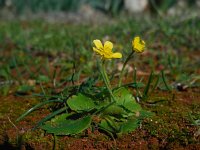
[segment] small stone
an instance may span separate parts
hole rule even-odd
[[[124,1],[125,5],[125,9],[127,10],[131,13],[140,13],[144,11],[148,6],[148,0],[126,0]]]
[[[138,112],[140,111],[136,112],[135,116],[138,117],[140,116],[140,112]]]

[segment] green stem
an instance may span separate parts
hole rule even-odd
[[[53,137],[54,135],[54,139],[53,150],[56,150],[57,148],[57,137],[54,133]]]
[[[124,73],[124,70],[128,62],[132,57],[132,56],[134,53],[133,49],[132,51],[128,56],[125,61],[122,68],[119,79],[118,87],[120,87],[122,82],[122,77]]]
[[[116,104],[116,101],[111,89],[111,85],[107,74],[106,72],[105,65],[105,60],[103,60],[101,66],[98,62],[98,66],[100,70],[100,72],[102,76],[103,80],[110,95],[112,100],[109,104],[97,111],[92,115],[94,115],[99,113],[103,111],[114,104],[115,102]]]
[[[107,74],[106,71],[105,67],[105,63],[103,60],[101,67],[102,72],[101,70],[101,72],[104,82],[105,83],[107,88],[110,89],[111,89],[111,85]]]
[[[105,84],[109,93],[110,94],[113,101],[116,102],[116,101],[113,94],[111,89],[111,85],[107,74],[105,68],[105,64],[103,60],[101,67],[101,71],[102,69],[101,73]]]
[[[103,80],[110,95],[112,100],[109,104],[99,110],[92,115],[97,114],[105,110],[109,107],[113,105],[116,101],[111,89],[111,86],[107,73],[106,74],[105,64],[104,60],[103,60],[101,65],[98,64],[100,69],[100,72],[103,78]]]

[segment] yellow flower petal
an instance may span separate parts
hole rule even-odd
[[[101,41],[99,40],[93,40],[93,42],[95,45],[97,49],[103,49],[103,46]]]
[[[132,42],[132,46],[134,51],[140,53],[144,51],[145,47],[145,42],[144,41],[139,38],[141,37],[135,37]]]
[[[113,44],[112,42],[108,41],[107,40],[103,46],[100,40],[94,40],[93,43],[94,43],[96,47],[93,47],[93,51],[94,51],[99,55],[101,55],[101,58],[104,59],[120,58],[122,57],[122,54],[120,53],[114,53],[112,52]]]
[[[113,43],[109,41],[106,41],[104,45],[104,50],[107,51],[112,51],[113,47]]]
[[[103,52],[100,50],[94,47],[93,46],[93,51],[94,51],[100,55],[103,55]]]
[[[112,58],[122,58],[122,54],[120,53],[113,53],[112,56]]]

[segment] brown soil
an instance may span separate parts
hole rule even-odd
[[[157,98],[162,98],[166,100],[166,102],[156,104],[152,106],[144,105],[144,108],[155,113],[155,116],[144,120],[140,128],[130,134],[120,136],[115,139],[113,139],[97,130],[93,132],[89,129],[80,135],[74,136],[58,136],[56,144],[53,136],[49,134],[45,134],[43,130],[39,129],[35,131],[31,130],[34,124],[35,124],[49,113],[48,109],[44,107],[34,112],[22,121],[17,124],[15,121],[19,115],[39,102],[35,98],[21,97],[14,96],[11,90],[9,95],[0,97],[1,101],[0,120],[1,124],[0,137],[0,149],[53,149],[54,146],[58,149],[104,149],[176,149],[200,149],[200,137],[197,133],[199,127],[192,125],[188,115],[189,113],[194,114],[200,113],[200,100],[199,89],[194,88],[187,91],[179,92],[174,91],[173,93],[156,91],[150,96],[149,101],[159,99]],[[175,97],[172,97],[174,93]]]

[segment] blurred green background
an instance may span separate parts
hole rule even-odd
[[[26,10],[31,10],[32,13],[39,12],[60,11],[76,11],[81,5],[86,4],[90,5],[94,8],[99,10],[107,14],[115,15],[120,13],[120,12],[124,10],[124,6],[125,0],[0,0],[0,5],[1,9],[7,7],[11,10],[15,12],[16,14],[20,14],[26,12]],[[189,7],[197,5],[197,0],[148,0],[148,8],[149,12],[157,12],[159,8],[159,11],[165,11],[176,4],[181,1],[185,2]]]

